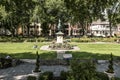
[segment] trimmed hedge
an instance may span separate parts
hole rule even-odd
[[[111,38],[91,38],[84,37],[80,38],[72,38],[71,41],[74,42],[116,42],[118,38],[113,38],[115,37]]]
[[[20,36],[16,37],[9,37],[3,36],[1,37],[0,38],[0,42],[25,42],[23,41],[30,42],[37,42],[35,41],[39,42],[50,41],[52,41],[52,39],[42,37],[34,38],[35,37],[31,38],[27,38],[19,37]]]

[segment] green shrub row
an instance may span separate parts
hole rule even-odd
[[[44,73],[39,75],[38,80],[54,80],[53,73],[53,72],[46,71],[48,72],[44,72]],[[60,80],[69,80],[70,77],[74,76],[70,74],[72,73],[68,71],[69,72],[61,71],[61,73],[59,79]],[[97,72],[96,75],[97,78],[98,76],[98,80],[109,80],[108,76],[107,75],[107,74],[101,72]],[[27,80],[36,80],[38,79],[34,76],[29,76],[28,75]],[[120,80],[120,78],[114,77],[116,78],[112,79],[113,80]],[[73,80],[71,78],[70,80]],[[56,79],[55,78],[55,80],[56,80]]]
[[[25,42],[23,41],[30,42],[37,42],[35,41],[39,42],[52,41],[53,39],[42,37],[34,38],[36,37],[30,38],[16,37],[0,37],[0,42]],[[120,41],[120,39],[115,37],[109,38],[102,38],[98,37],[100,38],[96,37],[90,38],[86,37],[82,37],[80,38],[71,38],[71,40],[69,41],[74,42],[115,42],[119,39]]]
[[[25,42],[23,41],[28,42],[36,42],[37,41],[38,42],[51,41],[50,39],[42,37],[36,38],[28,38],[16,37],[0,37],[0,42]]]
[[[115,42],[120,38],[89,38],[83,37],[81,38],[71,38],[71,41],[74,42]]]

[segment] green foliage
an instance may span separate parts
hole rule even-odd
[[[97,80],[95,79],[99,80],[100,79],[96,76],[95,65],[93,63],[88,61],[89,62],[80,62],[76,60],[77,61],[72,61],[71,66],[72,72],[71,72],[75,80]]]
[[[67,80],[68,76],[69,76],[69,72],[67,72],[61,71],[60,78],[60,80]]]
[[[100,72],[97,72],[96,76],[99,78],[101,79],[99,80],[109,80],[108,75],[104,73]]]
[[[28,75],[27,80],[36,80],[36,77],[34,76],[29,76]]]
[[[40,68],[39,70],[40,64],[39,57],[38,50],[36,53],[37,58],[36,56],[36,63],[35,70],[32,72],[40,72]]]
[[[15,31],[18,27],[20,25],[24,26],[28,24],[30,22],[30,18],[32,14],[32,10],[33,11],[36,4],[37,3],[33,0],[23,0],[19,1],[13,0],[1,0],[2,2],[0,4],[1,5],[5,7],[6,16],[4,17],[3,18],[1,22],[2,22],[2,27],[6,28],[4,29],[9,29],[10,32],[11,30],[12,35],[15,35]]]
[[[120,78],[115,77],[114,80],[120,80]]]
[[[42,36],[44,36],[44,37],[49,35],[49,29],[50,29],[47,22],[44,22],[41,27],[42,29]]]
[[[109,69],[105,72],[111,73],[114,73],[113,64],[113,56],[111,52],[109,63],[108,68]]]
[[[40,75],[38,80],[53,80],[53,73],[51,72],[47,72],[49,71],[45,72],[44,73]]]
[[[100,38],[94,37],[92,38],[82,37],[80,38],[72,38],[71,41],[74,42],[114,42],[118,39],[117,38],[113,38],[115,37],[111,38],[113,37],[109,38]]]
[[[112,7],[113,6],[115,8],[114,5],[115,7],[118,2],[119,4],[119,0],[90,0],[92,1],[88,0],[64,0],[66,6],[68,10],[68,12],[70,12],[71,17],[72,15],[71,20],[71,22],[77,23],[77,21],[79,25],[82,29],[83,35],[87,32],[87,28],[89,24],[93,21],[98,19],[105,20],[105,18],[106,14],[103,14],[105,10]],[[112,9],[112,11],[116,11],[115,14],[111,14],[111,11],[110,14],[111,19],[109,18],[108,18],[110,22],[111,23],[115,23],[115,19],[119,20],[116,18],[120,12],[120,4],[116,7],[117,9]],[[116,12],[118,12],[119,10],[119,13],[116,14]]]

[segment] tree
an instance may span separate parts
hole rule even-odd
[[[18,25],[27,25],[25,24],[30,22],[30,18],[34,8],[37,3],[36,0],[22,0],[18,1],[14,0],[1,0],[0,4],[5,7],[5,10],[7,14],[6,19],[5,17],[3,23],[5,27],[6,25],[6,29],[7,28],[11,31],[13,36],[16,35],[16,31],[18,27]]]
[[[39,70],[40,65],[39,60],[39,55],[37,50],[36,54],[37,58],[36,56],[36,63],[35,70],[32,72],[40,72],[40,68]]]
[[[87,27],[90,23],[91,24],[92,21],[95,20],[99,19],[103,19],[104,16],[103,13],[107,7],[111,6],[112,5],[119,0],[64,0],[65,4],[67,8],[70,13],[71,17],[72,16],[71,20],[72,18],[72,21],[76,22],[74,23],[78,22],[80,27],[82,28],[83,34],[84,36],[87,32]]]
[[[105,72],[110,73],[114,73],[113,64],[113,56],[111,52],[109,63],[108,70]]]
[[[119,18],[120,10],[120,1],[117,1],[112,4],[114,5],[110,5],[110,6],[107,13],[109,22],[110,31],[110,35],[112,38],[112,28],[114,25],[115,27],[118,22],[119,22],[120,16]]]
[[[41,23],[42,21],[42,27],[43,31],[41,32],[45,32],[44,29],[49,29],[46,31],[49,31],[50,27],[54,25],[56,24],[57,25],[58,24],[58,20],[61,19],[62,22],[66,22],[68,20],[68,16],[65,5],[64,6],[64,1],[60,0],[46,0],[43,5],[42,8],[43,6],[42,10],[43,8],[43,13],[41,14],[43,14],[41,18],[42,18]],[[51,25],[51,26],[47,26],[50,25]],[[46,23],[46,27],[45,25]]]

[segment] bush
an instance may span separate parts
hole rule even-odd
[[[102,38],[94,37],[90,38],[84,37],[80,37],[82,38],[72,38],[71,41],[74,42],[114,42],[118,39],[113,37],[114,38]]]
[[[67,80],[67,78],[69,74],[69,72],[67,72],[61,71],[60,78],[60,80]]]
[[[36,64],[34,72],[40,72],[40,68],[39,70],[40,64],[38,51],[36,51],[36,57],[37,55],[36,60]]]
[[[115,77],[114,80],[120,80],[120,78]]]
[[[4,37],[0,37],[0,42],[23,42],[25,40],[23,38],[19,37],[12,37],[2,36]]]
[[[53,72],[52,72],[46,71],[48,72],[45,72],[41,75],[39,76],[39,80],[53,80]]]
[[[29,76],[28,75],[27,80],[36,80],[36,77],[34,76]]]
[[[31,38],[29,38],[28,37],[27,42],[36,42],[36,40]]]
[[[21,63],[23,62],[18,59],[14,59],[10,58],[8,59],[4,58],[0,58],[0,70],[2,68],[6,68],[18,65]]]
[[[78,38],[72,38],[71,41],[74,42],[80,42],[80,39]]]
[[[107,74],[101,72],[97,72],[97,74],[96,74],[98,78],[100,78],[102,80],[109,80],[108,76],[107,75]]]

